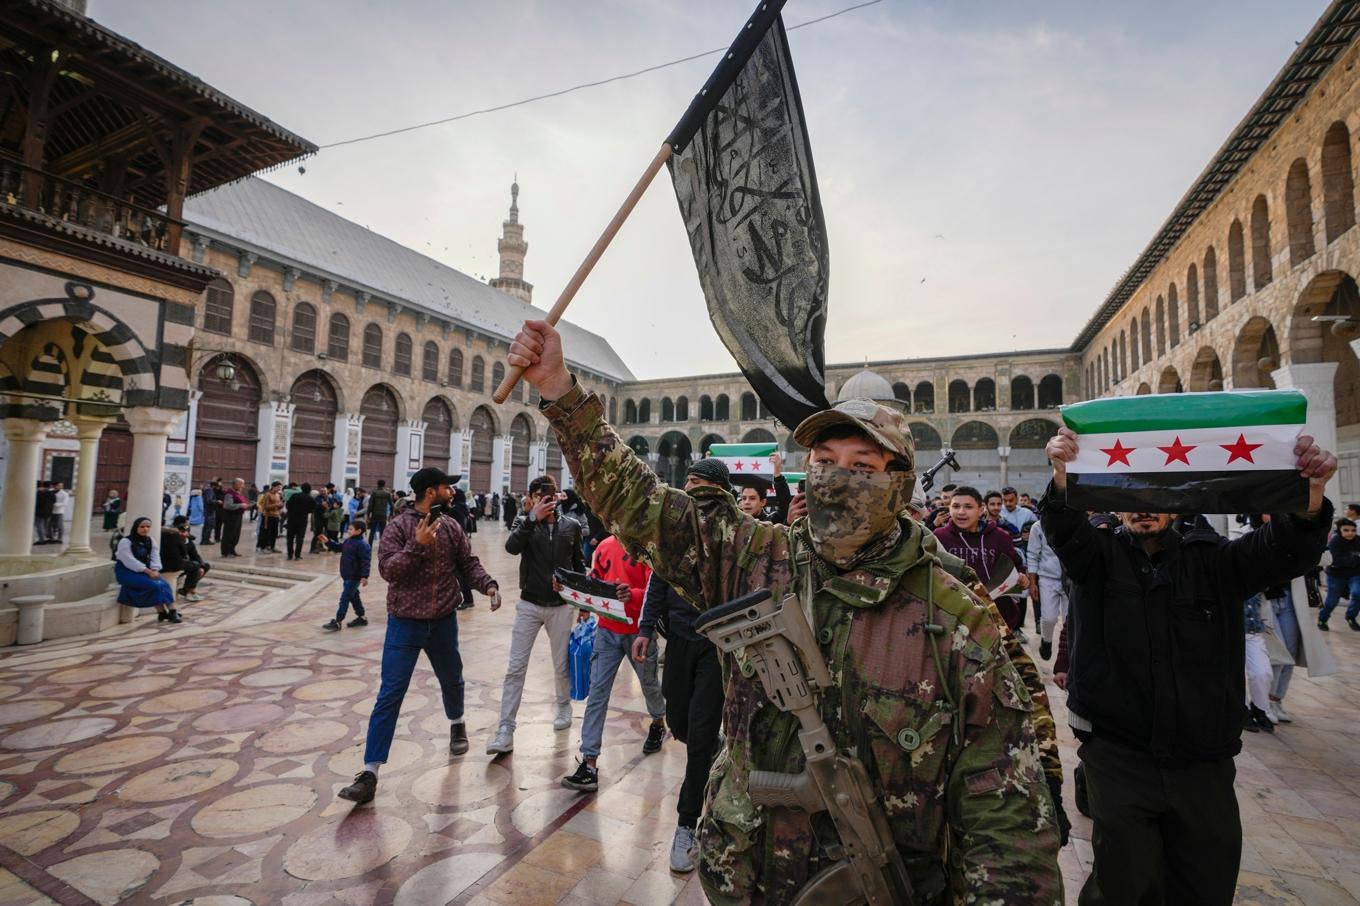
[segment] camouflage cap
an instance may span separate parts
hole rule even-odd
[[[811,447],[818,435],[831,426],[850,425],[861,430],[891,453],[905,458],[913,468],[915,463],[914,442],[904,416],[896,410],[868,399],[853,399],[839,402],[830,409],[813,414],[799,423],[794,432],[795,441],[805,447]]]

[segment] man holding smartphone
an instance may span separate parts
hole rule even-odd
[[[515,519],[505,546],[507,552],[521,557],[519,583],[521,599],[517,605],[507,668],[503,686],[499,727],[494,739],[487,745],[487,753],[495,756],[513,751],[513,735],[532,649],[541,627],[547,630],[556,682],[556,706],[553,725],[555,730],[568,730],[572,719],[567,648],[577,612],[559,598],[554,571],[560,567],[577,572],[585,572],[581,523],[560,511],[558,490],[551,476],[539,476],[529,484],[528,511]]]
[[[378,553],[379,573],[387,582],[388,617],[381,667],[381,685],[368,727],[363,769],[338,796],[360,804],[374,799],[380,765],[387,760],[400,709],[421,651],[425,653],[439,680],[446,716],[450,722],[450,754],[463,755],[469,747],[465,725],[463,667],[458,645],[456,609],[471,589],[463,588],[463,581],[490,597],[492,611],[500,606],[499,584],[484,571],[460,525],[447,515],[453,488],[462,476],[448,475],[434,466],[418,470],[411,478],[414,503],[397,511],[382,534]]]

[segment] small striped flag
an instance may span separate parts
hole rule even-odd
[[[1308,498],[1308,482],[1296,472],[1294,448],[1306,421],[1307,399],[1298,391],[1246,391],[1147,395],[1093,400],[1062,407],[1063,422],[1078,435],[1078,457],[1067,466],[1067,503],[1081,509],[1118,512],[1255,513],[1303,510]]]
[[[577,608],[630,625],[635,621],[626,614],[626,603],[618,599],[617,585],[599,580],[585,574],[559,568],[554,571],[554,576],[561,585],[559,596],[563,602]]]
[[[709,449],[709,455],[725,463],[730,473],[734,478],[743,475],[756,475],[773,476],[773,464],[770,460],[770,456],[777,452],[777,443],[734,443],[732,444],[713,444]]]

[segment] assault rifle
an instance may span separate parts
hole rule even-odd
[[[955,457],[955,451],[946,447],[942,453],[941,459],[923,473],[920,478],[920,484],[923,492],[928,493],[933,486],[936,474],[947,465],[957,471],[961,469]]]
[[[770,702],[780,710],[793,713],[800,722],[799,740],[806,756],[805,770],[797,774],[752,770],[747,789],[755,805],[801,809],[811,814],[828,812],[841,842],[827,853],[837,862],[810,879],[793,901],[794,906],[894,906],[914,903],[912,886],[893,839],[887,817],[878,801],[863,762],[839,753],[818,709],[815,691],[831,691],[831,676],[796,595],[789,595],[776,605],[769,590],[763,588],[708,611],[696,619],[694,628],[708,637],[721,651],[731,653],[744,648],[747,663],[752,664]]]

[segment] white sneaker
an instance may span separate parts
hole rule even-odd
[[[201,596],[195,593],[186,593],[182,596],[184,600],[191,602],[199,602],[203,600]]]
[[[572,722],[573,716],[571,704],[567,703],[558,707],[554,718],[553,725],[555,731],[560,731],[569,729]]]
[[[1270,717],[1278,723],[1288,723],[1292,722],[1292,716],[1285,709],[1282,702],[1278,701],[1271,701],[1268,713]]]
[[[678,826],[674,835],[670,856],[670,870],[679,873],[686,873],[691,871],[695,868],[694,859],[697,843],[695,830],[683,826]]]
[[[500,728],[493,739],[487,746],[486,750],[487,754],[492,755],[507,754],[513,752],[513,732],[504,728]]]

